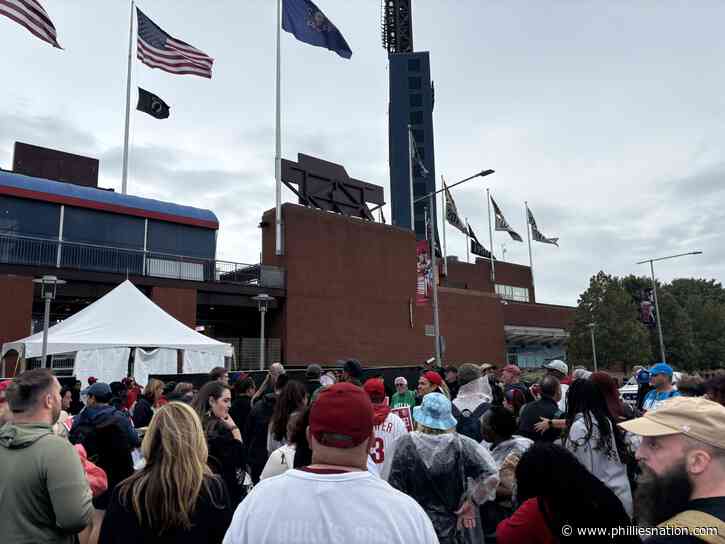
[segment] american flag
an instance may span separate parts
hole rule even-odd
[[[212,78],[212,71],[213,59],[201,51],[182,41],[174,38],[165,32],[137,8],[138,32],[137,59],[152,68],[158,68],[170,73],[195,75],[208,78]]]
[[[0,0],[0,15],[4,15],[24,27],[37,37],[57,48],[62,49],[57,40],[56,30],[52,22],[46,12],[37,0]]]

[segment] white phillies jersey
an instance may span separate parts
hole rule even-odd
[[[370,456],[379,469],[385,463],[386,457],[393,456],[393,444],[398,437],[408,432],[405,424],[401,418],[391,411],[381,424],[374,426],[375,441],[370,450]]]

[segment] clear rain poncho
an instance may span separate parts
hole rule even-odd
[[[486,377],[481,377],[461,386],[456,397],[452,402],[460,412],[468,411],[473,413],[481,403],[491,403],[493,396],[490,385]]]
[[[464,500],[471,499],[475,506],[494,499],[498,482],[498,472],[496,464],[490,453],[472,439],[455,433],[432,435],[415,431],[400,437],[397,441],[388,481],[394,487],[415,499],[430,517],[439,538],[456,541],[457,517],[454,512],[459,509]]]

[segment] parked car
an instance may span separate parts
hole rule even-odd
[[[637,402],[638,386],[636,376],[632,376],[619,390],[620,396],[625,403],[631,406],[635,406]],[[675,387],[680,378],[681,373],[676,371],[673,374],[673,383]]]

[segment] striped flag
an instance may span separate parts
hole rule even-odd
[[[468,233],[458,213],[456,205],[450,192],[443,182],[444,188],[445,202],[446,206],[445,207],[446,219],[448,223],[460,231],[464,234]]]
[[[38,38],[52,45],[57,48],[62,49],[57,40],[56,30],[52,22],[44,9],[37,0],[0,0],[0,15],[4,15],[19,24],[23,26]]]
[[[467,222],[468,235],[470,238],[470,250],[473,254],[489,259],[495,259],[491,252],[485,249],[485,247],[480,243],[471,226]]]
[[[495,231],[501,231],[508,232],[512,239],[519,242],[523,242],[522,237],[509,225],[499,207],[491,195],[491,203],[493,207],[495,216]]]
[[[528,221],[531,227],[532,231],[532,236],[533,240],[542,243],[550,244],[558,246],[559,238],[549,238],[543,235],[539,230],[536,222],[531,210],[527,208]]]
[[[138,35],[137,58],[151,68],[157,68],[173,74],[185,75],[195,75],[208,78],[212,78],[212,71],[213,59],[201,51],[188,44],[169,35],[158,26],[137,8],[138,28]]]

